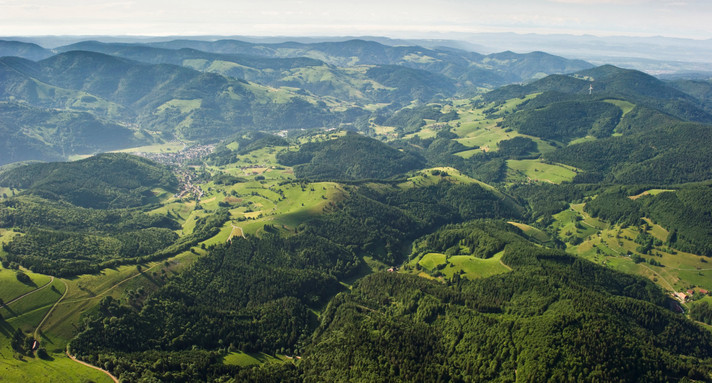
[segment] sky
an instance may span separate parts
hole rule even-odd
[[[312,36],[345,36],[376,35],[406,38],[438,38],[454,33],[502,32],[610,36],[660,36],[705,39],[712,39],[712,0],[410,0],[248,0],[107,0],[0,0],[0,36],[75,35],[141,35],[145,36],[190,35]]]

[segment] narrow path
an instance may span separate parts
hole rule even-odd
[[[69,288],[66,282],[62,281],[65,286],[65,291],[62,296],[57,300],[44,317],[40,323],[39,323],[34,332],[34,339],[38,341],[39,342],[38,334],[42,326],[54,310],[59,303],[64,299],[67,294],[69,290]]]
[[[88,300],[97,298],[105,294],[111,290],[126,282],[139,276],[160,265],[160,261],[154,265],[136,274],[126,278],[112,285],[96,295],[85,298],[77,299],[65,302],[66,303],[74,303]]]
[[[658,277],[668,285],[670,291],[675,292],[675,288],[668,282],[666,278],[665,278],[660,274],[646,265],[641,265]]]
[[[500,258],[499,262],[500,264],[510,271],[512,271],[512,268],[504,263]]]
[[[66,355],[72,360],[87,367],[97,370],[98,370],[104,373],[110,377],[115,383],[119,383],[119,382],[118,378],[117,378],[108,371],[96,366],[90,364],[80,360],[70,354],[68,348],[66,351]]]
[[[54,281],[54,277],[52,275],[50,281],[46,284],[33,290],[29,292],[19,296],[9,301],[4,303],[4,305],[8,305],[17,301],[27,296],[47,287]]]
[[[241,238],[246,238],[244,232],[242,228],[234,225],[230,225],[232,226],[232,230],[229,237],[228,236],[227,242],[230,242],[231,240],[235,235],[235,231],[239,229],[239,236],[243,237]]]

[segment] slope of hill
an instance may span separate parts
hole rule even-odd
[[[450,48],[438,48],[430,49],[417,46],[387,46],[374,41],[354,40],[339,42],[305,43],[290,42],[271,44],[251,43],[235,40],[203,41],[186,40],[172,41],[146,44],[153,47],[176,49],[189,48],[207,52],[227,54],[243,54],[262,57],[283,58],[307,57],[319,60],[338,67],[345,67],[361,65],[396,65],[428,71],[446,76],[465,87],[494,87],[513,82],[524,81],[555,73],[567,73],[591,67],[591,64],[578,60],[570,60],[540,52],[525,54],[517,54],[510,52],[490,55],[486,55]]]
[[[328,179],[351,180],[374,179],[384,179],[423,167],[425,163],[424,159],[408,153],[404,153],[379,141],[356,134],[348,134],[343,137],[322,142],[304,144],[297,152],[284,152],[277,155],[280,163],[290,166],[295,166],[295,175],[299,178],[318,180]]]
[[[0,173],[0,185],[25,190],[31,194],[48,197],[54,200],[70,202],[75,205],[90,208],[123,208],[141,206],[151,201],[154,197],[152,190],[158,188],[174,192],[178,184],[175,176],[165,168],[149,160],[125,154],[102,154],[78,161],[30,164]]]
[[[54,54],[51,51],[33,43],[22,42],[16,41],[0,40],[0,57],[9,56],[19,57],[34,61],[44,59]]]
[[[0,164],[30,160],[60,160],[75,154],[90,154],[96,152],[116,149],[138,145],[145,140],[134,135],[134,131],[126,127],[100,119],[87,112],[63,111],[33,107],[23,104],[0,102],[0,160]]]
[[[591,93],[590,99],[602,99],[608,97],[621,98],[642,106],[656,109],[684,120],[708,123],[712,122],[712,115],[704,111],[702,103],[693,97],[676,89],[668,84],[651,76],[638,71],[618,68],[611,65],[606,65],[581,71],[566,76],[558,75],[550,76],[526,85],[510,85],[495,90],[484,95],[484,99],[488,101],[502,101],[535,93],[552,91],[572,95],[587,95]]]
[[[462,280],[455,286],[448,286],[414,276],[386,273],[377,274],[362,279],[353,290],[335,297],[327,309],[300,366],[304,380],[361,381],[385,376],[399,381],[424,381],[437,376],[446,381],[491,381],[524,379],[534,381],[584,381],[600,379],[608,381],[674,381],[691,376],[703,380],[709,368],[696,364],[712,353],[710,334],[702,328],[689,324],[662,306],[665,298],[652,284],[578,260],[554,251],[510,245],[505,250],[504,262],[512,267],[512,272],[472,282]]]
[[[178,135],[192,139],[222,137],[240,128],[280,129],[321,127],[335,122],[338,118],[323,104],[317,105],[313,98],[307,98],[285,90],[276,90],[210,73],[203,73],[183,67],[165,64],[151,65],[92,52],[73,51],[57,55],[37,63],[16,59],[2,59],[2,75],[13,80],[0,83],[0,95],[7,100],[24,101],[31,105],[56,108],[72,108],[75,104],[100,116],[139,125],[143,128]]]

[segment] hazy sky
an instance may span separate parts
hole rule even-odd
[[[107,1],[85,0],[0,0],[0,35],[8,36],[31,35],[300,35],[383,35],[395,37],[438,37],[437,33],[464,32],[572,33],[576,34],[650,36],[656,35],[702,39],[712,38],[712,0],[442,0],[436,1],[414,0],[298,0],[294,1],[276,0],[111,0]]]

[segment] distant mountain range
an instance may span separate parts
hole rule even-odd
[[[216,140],[240,130],[277,130],[301,128],[332,127],[355,123],[371,114],[372,105],[389,105],[394,111],[413,102],[424,103],[456,96],[467,97],[498,86],[540,78],[552,73],[565,73],[593,67],[588,63],[537,52],[522,55],[509,52],[485,55],[452,48],[431,49],[418,46],[391,46],[364,40],[311,43],[252,43],[234,40],[205,41],[190,39],[147,43],[105,43],[85,41],[49,50],[32,43],[0,40],[0,115],[0,134],[7,149],[0,157],[0,163],[31,159],[56,160],[74,154],[85,154],[135,145],[173,136],[194,140]]]

